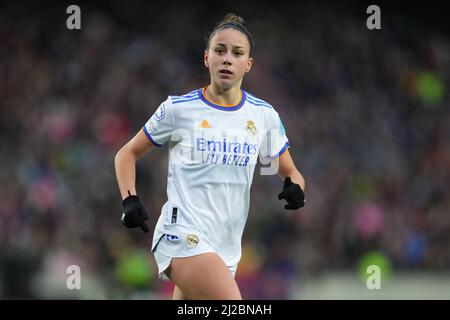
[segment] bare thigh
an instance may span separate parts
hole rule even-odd
[[[241,300],[242,298],[238,287],[234,278],[221,258],[216,253],[206,253],[198,255],[184,258],[173,258],[169,267],[166,273],[168,276],[176,285],[173,298],[178,299],[203,300]]]
[[[187,298],[179,288],[175,285],[174,292],[173,290],[173,295],[172,299],[175,300],[188,300]]]

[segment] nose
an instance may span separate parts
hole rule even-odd
[[[230,53],[226,53],[223,57],[223,64],[226,65],[230,66],[232,63],[232,57]]]

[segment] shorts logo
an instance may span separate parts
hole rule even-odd
[[[187,244],[192,247],[194,247],[198,245],[199,241],[199,239],[197,235],[193,234],[189,234],[187,237]]]
[[[253,121],[252,120],[248,120],[250,121],[247,121],[247,131],[250,136],[255,136],[256,134],[256,127]]]
[[[163,119],[165,115],[165,109],[164,105],[161,105],[155,113],[154,116],[155,120],[159,121]]]
[[[165,238],[169,241],[176,241],[180,240],[180,236],[179,238],[178,236],[169,234],[165,234]]]

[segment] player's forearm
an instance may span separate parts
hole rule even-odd
[[[305,190],[305,180],[301,173],[296,169],[291,169],[291,170],[283,172],[279,172],[280,177],[283,179],[287,176],[291,177],[292,182],[300,185],[303,191]]]
[[[116,177],[121,195],[123,200],[129,195],[128,191],[133,195],[137,194],[135,186],[136,178],[136,160],[137,160],[133,154],[127,151],[126,146],[119,150],[115,157],[115,167]]]

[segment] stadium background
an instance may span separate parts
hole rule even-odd
[[[148,253],[151,237],[138,230],[128,230],[120,223],[121,201],[115,180],[113,158],[118,149],[140,129],[162,100],[170,94],[181,94],[207,84],[208,76],[202,61],[205,38],[224,14],[232,11],[245,18],[256,39],[254,68],[244,81],[244,88],[273,104],[281,116],[292,145],[291,153],[307,182],[307,206],[298,213],[285,212],[276,197],[282,186],[280,178],[255,174],[250,214],[243,240],[244,252],[237,276],[244,298],[261,299],[346,298],[450,298],[450,120],[449,99],[450,49],[447,6],[431,2],[424,4],[381,4],[382,29],[371,31],[366,28],[368,3],[354,1],[343,4],[305,2],[299,3],[236,2],[211,6],[209,2],[131,1],[90,3],[85,1],[30,3],[11,2],[0,4],[0,299],[30,298],[105,299],[169,299],[172,286],[156,278],[154,261]],[[150,154],[138,163],[138,191],[150,215],[149,226],[153,228],[166,197],[167,148]],[[365,265],[378,264],[382,270],[382,290],[367,290]],[[81,31],[69,31],[66,26],[68,4],[81,6]],[[66,267],[77,264],[81,269],[81,290],[66,289]]]

